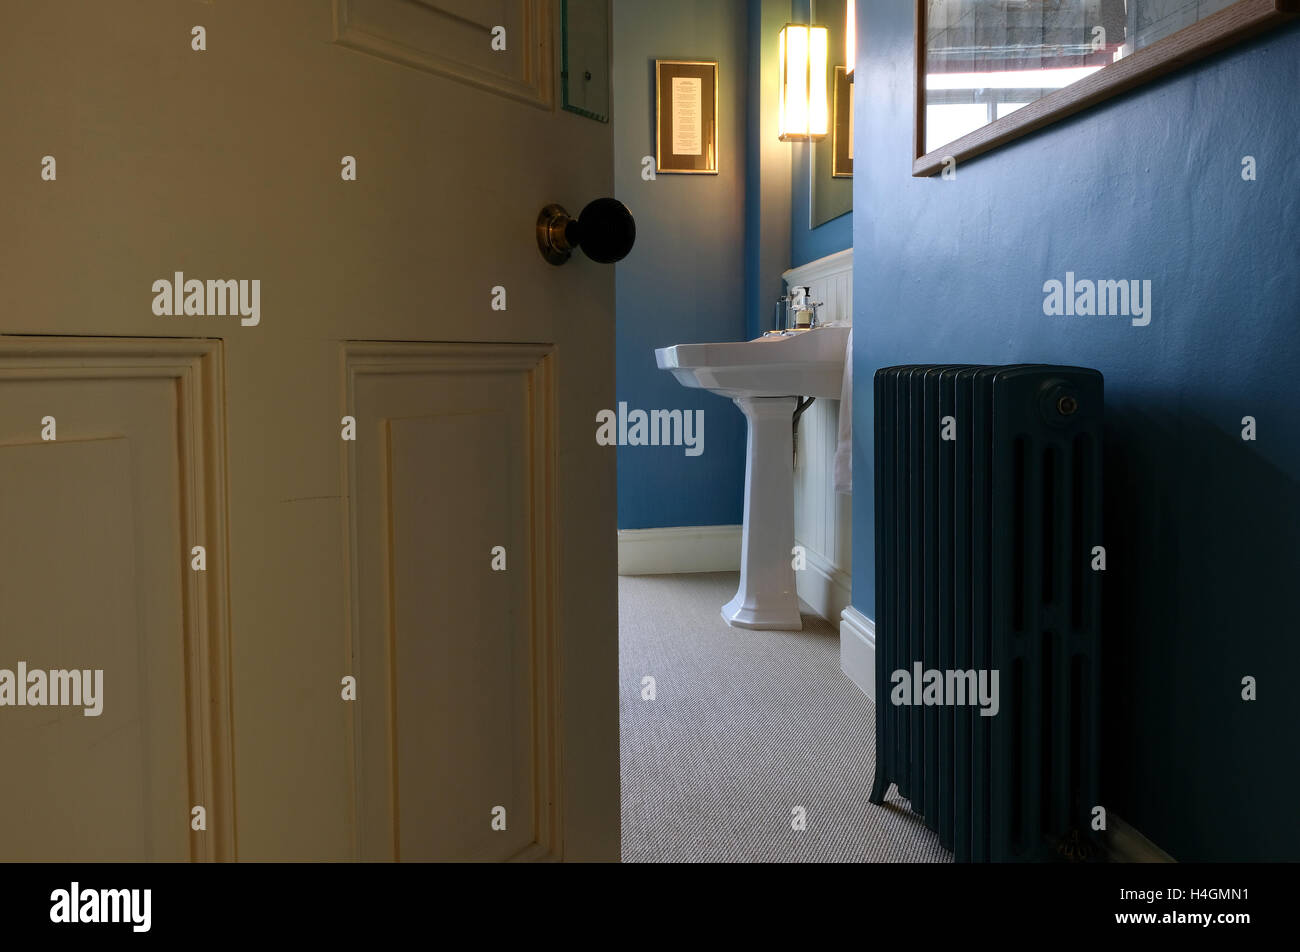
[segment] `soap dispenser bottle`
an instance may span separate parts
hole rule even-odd
[[[822,303],[811,301],[811,287],[800,287],[793,290],[797,304],[795,308],[795,328],[803,331],[816,325],[816,314],[815,309]]]

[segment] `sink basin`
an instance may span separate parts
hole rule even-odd
[[[825,326],[745,342],[681,344],[656,350],[657,367],[670,371],[683,386],[706,389],[732,399],[744,414],[748,424],[740,585],[734,598],[721,608],[728,625],[739,628],[801,630],[801,618],[793,565],[794,530],[793,415],[801,397],[840,400],[849,327]]]
[[[845,326],[824,326],[809,330],[789,332],[788,336],[772,335],[744,342],[681,344],[655,350],[658,368],[671,371],[684,386],[705,389],[727,396],[773,397],[806,396],[839,400],[846,344],[850,328]]]

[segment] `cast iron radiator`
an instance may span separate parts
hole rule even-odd
[[[1093,569],[1094,547],[1101,544],[1100,455],[1103,379],[1094,369],[1041,365],[1010,366],[916,365],[880,369],[875,375],[876,771],[871,800],[880,804],[891,782],[959,861],[1041,860],[1087,850],[1098,792],[1099,573]],[[963,688],[973,688],[982,671],[989,696],[997,673],[997,714],[989,703],[962,703]],[[933,669],[943,680],[928,700],[914,678],[934,689]]]

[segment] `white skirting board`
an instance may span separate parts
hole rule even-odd
[[[831,621],[841,618],[843,611],[849,607],[851,599],[851,576],[816,550],[805,546],[806,567],[796,573],[796,584],[799,598],[820,617]]]
[[[875,622],[850,605],[841,612],[840,641],[841,667],[845,674],[875,703]]]
[[[740,569],[742,526],[738,525],[692,527],[672,527],[618,531],[618,575],[679,574],[705,572],[736,571]]]

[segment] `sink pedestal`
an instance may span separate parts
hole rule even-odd
[[[737,397],[733,400],[747,418],[748,428],[740,584],[735,597],[722,608],[722,617],[731,626],[752,629],[802,630],[792,559],[794,542],[794,488],[792,420],[799,399],[792,397]]]
[[[831,324],[812,329],[767,336],[749,341],[673,345],[655,350],[657,367],[670,371],[683,386],[705,389],[732,399],[748,419],[748,440],[740,587],[735,597],[721,609],[727,623],[741,628],[798,630],[802,628],[792,562],[794,538],[793,416],[799,396],[839,401],[850,327]]]

